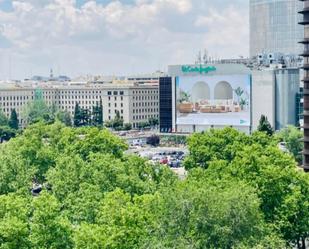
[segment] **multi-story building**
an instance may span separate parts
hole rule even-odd
[[[302,0],[300,1],[304,4],[303,9],[299,13],[303,14],[303,20],[299,23],[304,26],[304,37],[303,37],[301,42],[300,43],[304,44],[304,49],[302,55],[304,58],[303,66],[304,72],[304,76],[303,80],[304,84],[303,89],[303,107],[304,113],[303,111],[304,119],[303,127],[304,131],[304,149],[303,153],[304,157],[303,162],[303,166],[306,171],[309,171],[309,0]]]
[[[56,84],[52,83],[38,86],[24,86],[16,84],[10,85],[0,86],[0,105],[4,113],[9,116],[12,109],[16,110],[19,116],[21,124],[25,126],[25,121],[22,114],[26,106],[30,101],[34,100],[39,90],[41,96],[49,106],[54,105],[59,109],[68,111],[73,116],[76,102],[83,108],[90,109],[102,100],[103,110],[103,121],[112,120],[118,111],[125,123],[131,123],[133,128],[137,128],[140,123],[146,122],[151,118],[159,118],[159,91],[158,86],[133,84],[84,84],[72,85]]]
[[[266,115],[274,130],[279,130],[289,125],[299,125],[300,121],[300,71],[298,67],[299,62],[297,59],[293,60],[289,56],[280,59],[281,64],[276,61],[269,65],[269,61],[252,60],[244,64],[237,61],[233,61],[229,63],[225,60],[222,64],[220,60],[212,64],[201,64],[169,66],[169,73],[170,77],[164,77],[160,78],[160,128],[161,132],[179,132],[188,133],[204,131],[210,128],[219,128],[231,126],[241,131],[248,133],[257,129],[261,115]]]
[[[269,53],[274,53],[278,52],[286,54],[299,54],[301,50],[301,46],[297,42],[302,39],[303,33],[303,29],[297,24],[301,17],[296,12],[302,9],[302,3],[294,0],[250,0],[250,56],[252,57],[264,52]]]

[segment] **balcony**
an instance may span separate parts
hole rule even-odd
[[[301,68],[305,70],[309,70],[309,64],[304,64]]]
[[[297,13],[302,14],[304,14],[309,13],[309,8],[307,7],[306,7]]]
[[[304,163],[302,166],[303,169],[307,171],[309,170],[309,163]]]
[[[298,42],[298,43],[303,44],[309,44],[309,38],[304,38],[304,40]]]
[[[309,95],[309,89],[303,89],[303,94],[308,95]]]
[[[307,57],[309,57],[309,50],[304,50],[302,54],[300,54],[300,56]]]
[[[302,81],[305,82],[307,82],[308,84],[309,80],[309,76],[304,76],[306,77],[303,77]]]
[[[300,127],[304,129],[309,129],[309,124],[304,124]]]

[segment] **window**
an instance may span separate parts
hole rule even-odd
[[[118,95],[118,91],[114,91],[113,93],[114,95]]]
[[[108,95],[111,95],[113,93],[110,91],[108,91]]]
[[[124,91],[120,91],[120,95],[124,95]]]
[[[117,107],[117,103],[115,103],[115,107]]]

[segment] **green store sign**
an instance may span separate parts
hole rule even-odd
[[[213,71],[216,71],[216,68],[213,66],[208,66],[206,67],[202,65],[198,65],[200,66],[182,66],[181,69],[183,73],[193,73],[206,74]]]

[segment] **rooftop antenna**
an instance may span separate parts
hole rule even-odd
[[[53,69],[51,67],[50,72],[50,77],[52,80],[53,76]]]
[[[209,62],[208,59],[208,53],[206,49],[204,51],[203,59],[203,63],[206,64]]]
[[[196,65],[197,64],[202,64],[202,54],[200,50],[197,55]]]
[[[9,60],[9,81],[13,80],[12,79],[12,55],[10,51]]]

